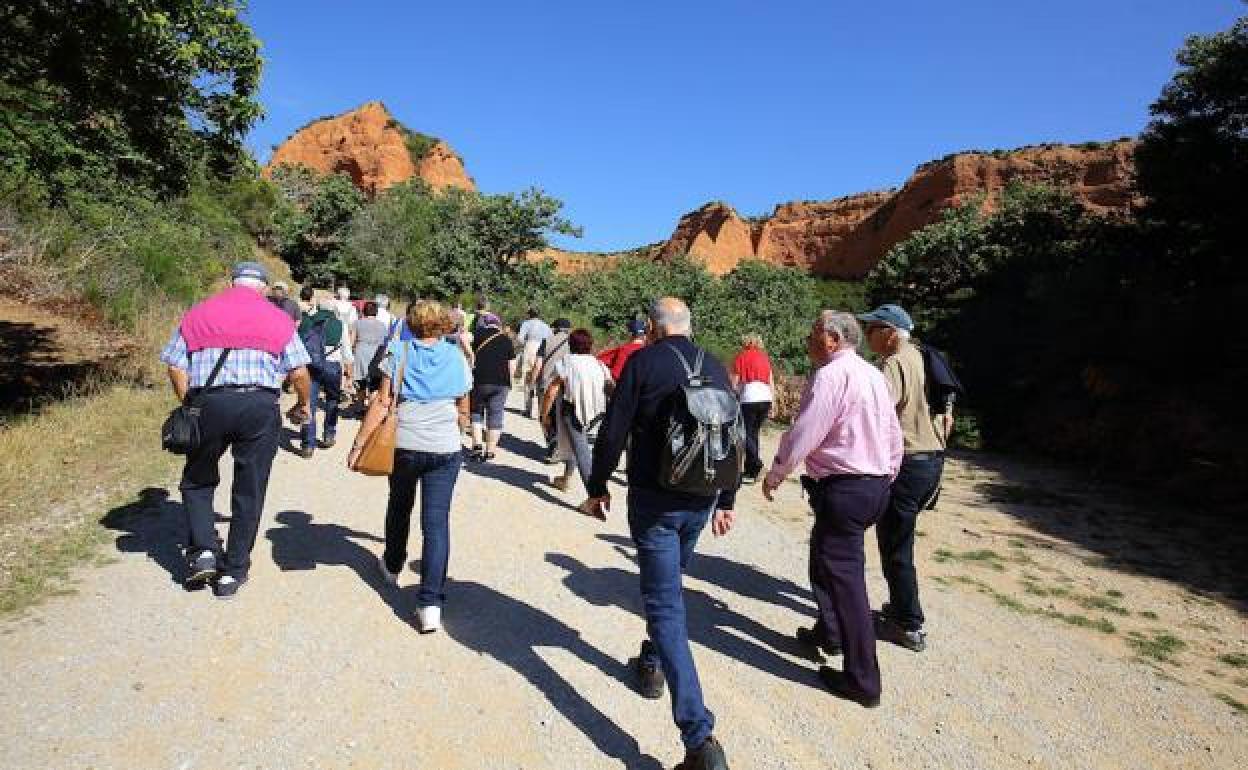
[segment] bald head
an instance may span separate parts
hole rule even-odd
[[[689,336],[691,332],[691,316],[689,308],[681,299],[673,297],[664,297],[655,301],[650,308],[649,316],[657,337],[663,337],[677,335]]]

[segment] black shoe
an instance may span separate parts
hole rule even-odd
[[[298,451],[299,455],[305,459],[309,459],[313,456],[314,452],[314,448],[310,446],[304,446]]]
[[[490,462],[494,460],[497,455],[493,452],[485,452],[480,455],[480,462]]]
[[[890,642],[914,652],[923,652],[926,648],[926,632],[921,628],[912,630],[906,629],[897,621],[882,611],[873,615],[875,635],[878,639]]]
[[[204,549],[188,564],[188,573],[184,583],[187,588],[197,588],[217,577],[218,573],[217,558],[213,552]]]
[[[795,633],[795,638],[812,656],[816,658],[816,662],[822,662],[823,657],[837,656],[843,654],[841,646],[827,641],[813,628],[799,627]]]
[[[728,766],[723,748],[712,735],[696,749],[688,751],[684,760],[674,770],[728,770]]]
[[[662,697],[665,686],[665,680],[661,667],[655,663],[647,662],[647,658],[653,658],[653,644],[647,640],[642,643],[642,649],[637,661],[638,688],[641,695],[648,699],[658,699]]]
[[[742,478],[742,485],[752,485],[757,483],[758,478],[758,474],[745,474]]]
[[[236,578],[232,576],[226,575],[217,579],[213,584],[213,594],[218,599],[225,600],[232,599],[238,592],[248,578]]]
[[[832,693],[837,697],[857,703],[863,707],[870,709],[877,708],[880,704],[880,696],[869,696],[851,688],[846,681],[843,673],[834,669],[825,666],[820,668],[819,673],[820,678]]]
[[[475,462],[479,462],[483,460],[484,456],[484,451],[482,447],[478,446],[473,446],[469,452],[468,459]]]
[[[324,439],[318,442],[318,446],[323,449],[332,448],[336,443],[336,438],[332,436]]]

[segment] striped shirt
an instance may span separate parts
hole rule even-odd
[[[281,355],[275,356],[265,351],[250,349],[232,349],[213,383],[214,387],[223,385],[252,386],[278,389],[289,371],[310,364],[310,358],[298,334],[292,334]],[[166,364],[189,372],[189,387],[194,388],[203,387],[223,350],[222,348],[207,348],[190,353],[178,328],[161,353],[160,360]]]

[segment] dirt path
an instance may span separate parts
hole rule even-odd
[[[251,581],[232,604],[184,591],[174,582],[179,507],[156,489],[106,518],[118,531],[116,562],[81,572],[78,591],[0,625],[0,766],[18,768],[233,768],[237,767],[548,768],[671,767],[682,754],[666,701],[647,702],[632,692],[627,665],[641,636],[636,577],[621,509],[603,526],[570,510],[579,499],[548,487],[532,421],[509,416],[510,438],[495,465],[461,475],[453,510],[451,578],[445,633],[421,637],[412,626],[414,574],[404,572],[401,590],[386,589],[375,573],[386,494],[385,482],[349,474],[341,466],[355,423],[347,421],[340,446],[306,461],[284,452],[277,459]],[[1080,552],[1007,545],[1036,526],[976,487],[997,472],[958,463],[941,512],[923,518],[920,556],[929,612],[932,647],[920,656],[881,644],[885,705],[872,712],[830,698],[788,639],[812,612],[804,574],[808,519],[794,483],[785,486],[780,503],[767,507],[754,489],[743,492],[738,531],[723,539],[705,538],[686,585],[692,637],[708,700],[734,768],[1248,767],[1248,722],[1201,683],[1187,684],[1172,673],[1206,666],[1195,638],[1172,662],[1149,666],[1128,660],[1127,625],[1110,634],[1008,605],[1005,579],[1048,566],[1074,576]],[[1073,581],[1113,577],[1132,613],[1169,611],[1157,596],[1191,593],[1187,587],[1147,574],[1085,564]],[[1244,615],[1214,598],[1188,608],[1218,627],[1226,654],[1245,651]],[[997,557],[967,558],[963,541],[996,542]],[[872,598],[879,603],[883,581],[869,553]],[[1244,672],[1227,663],[1226,692]],[[1038,552],[1026,564],[1013,551]]]

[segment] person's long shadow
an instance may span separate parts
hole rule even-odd
[[[350,569],[386,603],[398,618],[412,626],[414,606],[407,606],[404,593],[384,582],[380,574],[376,556],[356,540],[384,543],[384,538],[337,524],[313,523],[312,516],[302,511],[281,511],[275,520],[285,526],[269,528],[264,535],[272,544],[272,553],[275,564],[283,571],[314,570],[318,565],[331,566],[344,566]]]
[[[120,532],[115,541],[116,550],[125,553],[144,553],[169,574],[171,582],[181,583],[187,574],[187,566],[182,552],[188,538],[185,517],[180,503],[170,500],[170,492],[164,488],[148,487],[141,490],[133,501],[111,509],[99,521],[107,529]]]
[[[815,617],[817,610],[812,592],[788,579],[778,578],[760,570],[753,566],[712,554],[697,553],[688,566],[686,574],[699,580],[710,583],[737,594],[792,610],[804,616]],[[618,552],[633,561],[632,542],[629,537],[610,534],[598,534],[597,539],[613,544]]]
[[[546,446],[539,442],[514,436],[505,432],[500,438],[499,443],[500,448],[531,460],[540,460],[545,456]]]
[[[566,500],[553,494],[548,476],[525,469],[501,464],[495,461],[483,463],[468,461],[463,465],[463,469],[471,474],[500,481],[518,489],[526,490],[548,503],[580,513],[577,507]]]
[[[642,753],[636,739],[618,726],[580,693],[538,654],[538,648],[560,648],[621,682],[627,681],[627,667],[583,640],[578,632],[547,613],[481,584],[469,581],[455,581],[447,586],[456,607],[463,607],[463,612],[447,613],[443,628],[453,639],[476,652],[487,655],[514,670],[540,691],[560,714],[579,729],[605,755],[621,761],[625,767],[635,770],[651,770],[663,767],[658,760]]]
[[[782,634],[730,609],[727,604],[703,592],[685,587],[683,591],[689,638],[731,659],[745,663],[777,677],[820,690],[824,689],[814,670],[780,655],[776,651],[803,658],[806,654],[793,637]],[[547,552],[546,561],[567,571],[563,582],[575,595],[596,606],[616,606],[635,614],[644,622],[644,615],[637,586],[637,574],[617,568],[592,568],[565,554]],[[639,632],[645,627],[639,624]]]

